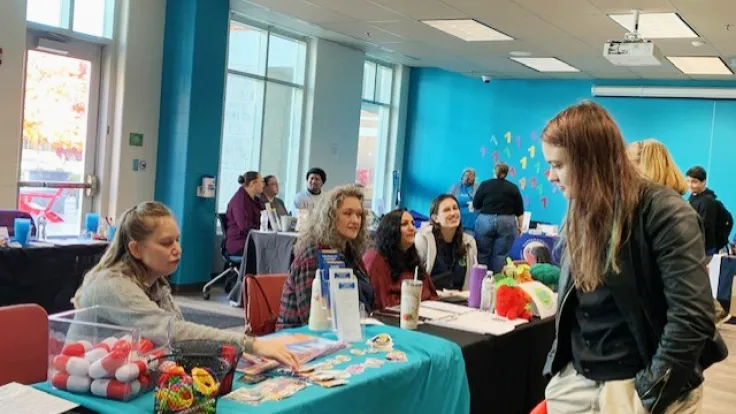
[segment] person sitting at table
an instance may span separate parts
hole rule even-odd
[[[115,236],[98,263],[85,276],[82,284],[75,294],[73,301],[75,308],[86,308],[99,305],[124,310],[123,312],[107,312],[107,316],[114,324],[139,328],[144,336],[151,338],[167,338],[171,327],[171,341],[191,340],[206,340],[242,344],[246,352],[273,359],[292,367],[299,365],[295,356],[283,346],[269,340],[255,338],[240,332],[218,329],[186,321],[174,300],[167,277],[176,271],[182,256],[179,228],[170,210],[160,202],[144,202],[124,212],[121,216]]]
[[[506,179],[509,172],[509,164],[499,163],[495,167],[495,178],[484,181],[476,192],[473,202],[474,208],[480,212],[475,225],[475,237],[478,248],[478,262],[485,265],[495,273],[501,272],[516,237],[521,233],[523,221],[524,208],[523,201],[519,188],[513,183]]]
[[[550,166],[548,180],[559,187],[568,204],[562,227],[563,255],[556,315],[557,332],[543,374],[552,377],[545,390],[549,414],[568,413],[696,413],[701,411],[703,391],[703,372],[710,366],[726,358],[728,351],[714,324],[711,290],[705,265],[704,241],[697,212],[672,189],[645,180],[628,159],[620,129],[607,111],[597,103],[588,101],[568,107],[549,122],[542,132],[542,153]]]
[[[456,198],[448,193],[439,196],[433,200],[430,206],[430,225],[424,227],[417,232],[415,239],[416,250],[428,273],[436,289],[458,289],[467,290],[471,271],[476,262],[477,247],[473,237],[465,233],[461,225],[459,205]]]
[[[367,251],[363,257],[364,262],[375,293],[374,310],[379,310],[389,307],[399,305],[401,300],[401,284],[403,280],[413,279],[415,270],[418,269],[418,277],[423,283],[421,300],[436,300],[438,296],[431,278],[427,274],[425,268],[422,264],[414,244],[416,230],[413,218],[405,209],[398,209],[390,212],[381,218],[375,236],[376,247]]]
[[[323,195],[322,190],[323,185],[326,183],[326,173],[323,169],[314,167],[309,170],[306,175],[307,189],[296,194],[294,201],[294,208],[297,210],[307,210],[312,211],[316,206]]]
[[[238,183],[241,185],[231,199],[228,205],[226,213],[227,223],[226,236],[227,234],[226,247],[229,254],[234,255],[242,255],[248,234],[252,230],[258,230],[260,227],[260,219],[261,211],[265,209],[262,201],[258,196],[262,193],[264,186],[263,180],[258,172],[252,171],[248,171],[244,175],[238,176]]]
[[[276,196],[279,194],[279,184],[277,178],[273,175],[268,175],[263,178],[264,186],[262,192],[258,197],[264,205],[268,202],[279,217],[288,215],[288,211],[286,209],[283,200]]]
[[[286,281],[282,292],[280,312],[277,323],[277,329],[301,326],[308,323],[311,300],[311,288],[318,266],[317,252],[326,249],[337,250],[342,256],[347,268],[351,268],[358,282],[359,301],[369,313],[374,301],[374,292],[364,266],[362,258],[367,245],[367,228],[366,211],[363,207],[364,198],[362,189],[354,185],[339,186],[328,193],[317,205],[311,215],[306,228],[296,242],[290,273]]]

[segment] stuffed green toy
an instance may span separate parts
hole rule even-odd
[[[541,264],[536,264],[530,267],[530,272],[533,279],[542,283],[549,287],[556,292],[558,287],[560,275],[560,268],[552,264],[545,263]]]

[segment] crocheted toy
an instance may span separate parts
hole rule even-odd
[[[556,291],[559,283],[560,273],[560,268],[552,264],[536,264],[530,268],[530,274],[533,279],[542,283],[549,287],[554,291]]]
[[[507,277],[499,280],[496,284],[496,297],[495,308],[498,315],[511,319],[521,318],[529,320],[533,317],[532,313],[531,298],[524,290],[520,288],[514,278]]]
[[[531,275],[529,271],[530,267],[527,263],[515,264],[510,258],[506,258],[506,263],[507,263],[504,267],[502,272],[503,276],[513,278],[519,283],[529,282],[533,280]]]

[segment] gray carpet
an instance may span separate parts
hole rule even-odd
[[[244,317],[240,317],[225,315],[218,313],[205,311],[184,306],[180,306],[183,316],[186,321],[192,322],[216,328],[223,329],[241,326],[245,325]]]

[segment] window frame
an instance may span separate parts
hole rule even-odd
[[[60,24],[56,26],[50,25],[28,20],[26,14],[26,25],[29,30],[58,34],[86,42],[106,45],[110,45],[114,43],[116,24],[116,17],[120,11],[121,0],[102,0],[106,2],[103,27],[103,36],[98,36],[74,30],[74,16],[75,0],[61,0],[61,9]]]
[[[299,157],[305,130],[305,120],[308,94],[307,87],[310,59],[309,46],[309,37],[294,34],[277,27],[251,20],[239,12],[231,11],[229,21],[264,31],[266,38],[266,45],[263,51],[265,71],[263,75],[256,74],[230,68],[229,59],[229,53],[224,75],[226,83],[229,75],[233,75],[247,78],[258,81],[263,82],[263,92],[261,100],[261,111],[260,118],[261,126],[258,134],[254,138],[254,144],[257,140],[256,160],[257,159],[255,170],[260,172],[262,164],[263,141],[266,129],[262,124],[266,118],[266,114],[269,83],[301,90],[301,105],[300,122],[297,140],[292,133],[286,144],[288,148],[286,177],[279,177],[282,198],[290,198],[296,191],[297,185],[294,179],[298,174]],[[304,75],[302,84],[286,81],[268,76],[269,54],[272,34],[291,40],[302,43],[305,48]],[[216,205],[219,210],[220,192],[222,186],[217,186]],[[224,138],[224,127],[220,139],[220,153],[222,154]],[[222,177],[222,161],[218,167],[218,176]],[[228,51],[230,39],[230,30],[228,25]],[[225,100],[223,100],[223,122],[225,111]],[[289,204],[290,200],[284,199],[285,203]]]

